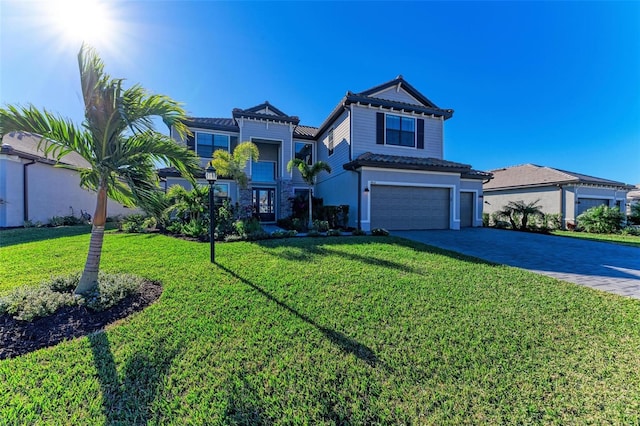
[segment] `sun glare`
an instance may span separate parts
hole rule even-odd
[[[49,9],[49,18],[56,32],[68,43],[87,42],[91,44],[100,44],[106,42],[114,30],[110,10],[106,1],[94,0],[54,0],[46,3]]]

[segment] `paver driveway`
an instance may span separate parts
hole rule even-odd
[[[521,268],[567,281],[621,295],[640,299],[640,248],[573,238],[485,228],[468,228],[458,231],[395,231],[391,234],[472,256],[493,262]]]

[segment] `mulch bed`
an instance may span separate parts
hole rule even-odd
[[[32,322],[27,322],[16,320],[9,315],[0,315],[0,360],[19,356],[34,351],[38,349],[55,345],[62,341],[84,336],[99,330],[112,323],[144,309],[158,299],[163,291],[160,284],[156,282],[145,282],[137,293],[127,297],[115,306],[101,312],[95,312],[82,306],[66,307],[58,311],[51,316],[37,319]]]

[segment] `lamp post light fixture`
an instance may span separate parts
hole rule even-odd
[[[214,187],[217,177],[215,168],[211,164],[205,170],[205,178],[209,184],[209,188],[210,230],[210,262],[215,264],[215,244],[214,233],[216,224],[215,217],[214,194]]]

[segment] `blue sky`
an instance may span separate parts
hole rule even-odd
[[[287,114],[300,116],[302,124],[319,126],[348,90],[359,92],[400,75],[440,107],[455,109],[454,117],[445,123],[445,159],[472,164],[474,168],[486,170],[524,163],[539,164],[635,184],[640,182],[640,2],[307,2],[113,1],[107,4],[112,27],[108,37],[91,39],[105,61],[107,73],[182,101],[191,115],[202,117],[230,117],[233,107],[248,108],[267,100]],[[81,122],[82,112],[76,57],[80,42],[64,35],[70,25],[52,21],[50,9],[35,1],[0,0],[0,103],[34,104]]]

